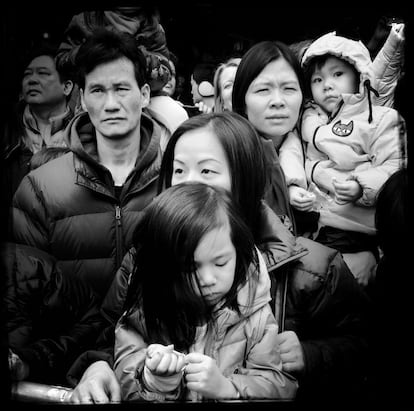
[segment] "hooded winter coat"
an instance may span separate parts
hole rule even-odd
[[[249,280],[238,292],[237,300],[241,314],[228,307],[218,309],[214,315],[214,324],[207,326],[203,344],[205,348],[202,353],[214,359],[222,374],[232,382],[241,399],[274,399],[279,398],[290,399],[294,398],[297,388],[296,380],[282,371],[282,364],[276,339],[278,331],[278,327],[270,307],[270,281],[264,261],[259,254],[260,268],[256,268],[252,265],[248,276]],[[165,394],[148,391],[142,381],[141,377],[144,366],[148,336],[145,328],[144,313],[140,309],[129,316],[125,315],[118,321],[115,332],[115,361],[114,370],[121,384],[122,396],[124,400],[142,399],[156,401],[161,401],[167,399],[190,398],[195,394],[188,391],[183,379],[178,387],[172,392]],[[197,336],[189,352],[197,352]],[[204,398],[200,395],[195,395],[199,401]]]
[[[335,110],[329,116],[313,103],[309,104],[302,117],[302,136],[307,145],[306,160],[305,166],[308,182],[314,182],[319,189],[328,195],[327,201],[321,205],[320,216],[321,225],[373,235],[376,233],[374,220],[376,196],[379,190],[388,177],[402,166],[406,156],[406,139],[405,122],[396,110],[386,107],[373,105],[371,94],[376,81],[372,71],[372,64],[368,50],[362,43],[328,33],[312,43],[303,55],[302,66],[306,67],[313,57],[330,54],[352,64],[360,74],[360,82],[359,91],[354,94],[342,94],[342,99]],[[362,188],[362,196],[354,202],[342,204],[336,203],[332,181],[333,177],[339,181],[356,180]]]
[[[125,253],[130,247],[134,228],[143,210],[156,194],[161,157],[159,142],[160,136],[159,127],[146,115],[141,116],[141,140],[140,151],[135,167],[126,180],[119,198],[114,193],[113,180],[109,171],[97,161],[95,132],[87,113],[81,113],[73,119],[67,130],[66,136],[71,152],[47,163],[27,175],[23,180],[16,193],[12,203],[13,213],[12,237],[14,242],[29,245],[45,251],[57,258],[64,275],[68,273],[87,282],[101,298],[105,295],[120,264]]]

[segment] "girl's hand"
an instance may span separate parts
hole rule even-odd
[[[191,353],[186,356],[185,378],[188,389],[192,390],[201,394],[203,397],[211,399],[225,399],[238,398],[239,394],[231,382],[227,378],[223,376],[216,363],[215,360],[208,356],[198,353]]]
[[[185,365],[185,355],[174,350],[174,345],[165,346],[160,344],[152,344],[148,346],[147,351],[145,362],[146,367],[150,370],[152,374],[162,376],[168,376],[176,374],[182,371]]]
[[[297,209],[301,211],[307,212],[312,210],[314,201],[315,199],[315,195],[304,189],[298,186],[290,185],[289,190],[290,204]]]
[[[337,178],[332,178],[332,182],[335,192],[335,201],[339,204],[344,204],[350,202],[354,202],[361,197],[363,192],[361,187],[357,181],[353,180],[339,181],[335,179]]]

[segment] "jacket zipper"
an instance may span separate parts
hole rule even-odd
[[[122,218],[121,209],[120,205],[117,204],[115,207],[115,216],[116,242],[116,259],[117,267],[120,267],[122,262],[123,254],[122,228]]]

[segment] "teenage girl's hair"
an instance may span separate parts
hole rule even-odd
[[[237,292],[247,282],[252,262],[258,271],[258,258],[251,233],[225,190],[200,183],[189,182],[176,185],[159,194],[145,210],[143,217],[136,229],[133,242],[136,249],[135,265],[128,290],[125,306],[128,315],[142,306],[149,343],[173,344],[180,350],[188,350],[194,341],[197,326],[210,322],[214,313],[198,290],[200,286],[196,273],[196,265],[194,259],[194,252],[205,234],[216,228],[229,227],[231,240],[236,250],[236,264],[233,284],[224,299],[224,305],[240,312],[237,301]]]
[[[126,33],[120,32],[116,32],[112,30],[102,28],[95,31],[92,36],[87,39],[81,46],[76,56],[76,62],[78,77],[78,85],[83,90],[85,86],[85,78],[87,74],[94,70],[97,66],[108,63],[123,58],[130,60],[134,67],[135,77],[140,88],[147,83],[147,66],[146,59],[142,51],[138,48],[138,44],[135,38]]]
[[[201,129],[208,129],[217,137],[222,146],[228,161],[231,177],[231,189],[234,200],[240,208],[246,223],[252,231],[255,239],[258,235],[258,224],[261,201],[264,196],[267,178],[264,152],[261,141],[256,131],[249,121],[237,114],[232,112],[200,114],[185,121],[178,127],[171,137],[167,145],[163,156],[159,180],[159,192],[171,185],[174,166],[174,153],[177,142],[184,133]]]
[[[232,97],[232,110],[247,118],[246,110],[245,97],[250,85],[267,65],[272,62],[281,58],[285,59],[294,71],[298,79],[301,90],[304,91],[304,82],[303,73],[298,60],[294,52],[290,49],[288,45],[278,41],[261,41],[253,46],[244,54],[237,70],[233,86]]]

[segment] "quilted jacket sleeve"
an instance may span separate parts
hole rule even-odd
[[[48,252],[49,234],[49,229],[48,216],[42,191],[37,186],[33,177],[30,174],[24,177],[15,194],[12,203],[12,241],[17,243],[31,246]]]
[[[376,56],[372,64],[372,68],[378,83],[378,90],[379,96],[376,100],[376,104],[389,107],[393,107],[395,98],[395,90],[402,73],[404,58],[404,37],[396,32],[395,28],[392,28],[383,46]]]
[[[351,178],[357,180],[363,191],[363,195],[357,202],[362,205],[367,206],[375,204],[377,193],[389,176],[400,168],[405,158],[406,146],[405,122],[396,110],[388,109],[383,115],[376,128],[375,133],[369,142],[368,150],[371,161],[362,165],[357,167],[351,175]]]

